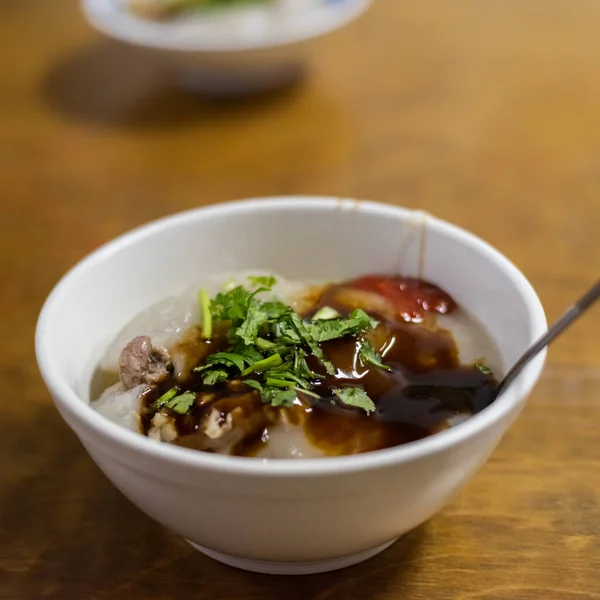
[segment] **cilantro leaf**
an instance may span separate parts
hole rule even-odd
[[[322,342],[343,337],[347,335],[354,335],[376,327],[379,322],[373,319],[361,309],[355,309],[349,314],[348,318],[326,319],[321,319],[314,321],[309,325],[310,331],[314,339],[318,342]]]
[[[311,381],[318,378],[318,375],[312,372],[308,367],[301,351],[296,350],[293,358],[287,360],[281,365],[268,370],[267,377],[272,377],[277,379],[295,383],[303,389],[307,390],[311,389],[312,385]]]
[[[183,392],[184,393],[174,397],[168,401],[165,405],[168,408],[179,414],[185,414],[194,406],[196,399],[196,394],[190,391]]]
[[[260,393],[261,401],[274,406],[282,406],[291,407],[296,397],[296,393],[286,382],[282,382],[281,389],[276,385],[271,386],[273,387],[266,387],[258,381],[253,379],[247,379],[243,382],[248,386],[256,390]],[[266,385],[272,384],[267,377]]]
[[[196,402],[196,396],[194,392],[187,391],[177,396],[178,391],[178,387],[173,387],[155,401],[153,408],[157,410],[164,407],[170,409],[179,414],[186,414]]]
[[[335,374],[335,369],[333,364],[325,358],[323,351],[318,344],[318,340],[315,339],[312,334],[307,328],[301,317],[297,313],[293,312],[288,317],[301,340],[309,347],[312,352],[321,362],[324,366],[327,372],[332,375]]]
[[[289,388],[297,385],[304,389],[309,389],[312,387],[309,381],[292,372],[289,365],[283,365],[284,368],[280,369],[270,369],[267,374],[267,385],[269,385],[269,379],[273,378],[279,381],[283,381],[287,382]]]
[[[361,327],[364,327],[364,329],[375,329],[379,325],[379,321],[371,317],[363,310],[359,308],[360,309],[354,309],[349,315],[349,319],[355,319],[361,322]]]
[[[243,381],[246,385],[262,393],[263,389],[263,388],[262,384],[258,381],[253,379],[247,379]]]
[[[287,314],[293,312],[291,307],[284,304],[278,301],[270,301],[266,302],[262,302],[262,309],[268,316],[269,321],[273,322],[278,320]]]
[[[264,288],[264,291],[270,291],[277,282],[276,278],[272,276],[249,276],[248,278],[251,283],[255,286]]]
[[[173,387],[161,396],[155,401],[153,406],[154,410],[158,410],[169,402],[172,398],[176,396],[178,392],[178,387]]]
[[[217,294],[211,303],[211,309],[213,316],[213,320],[218,323],[225,321],[230,321],[237,326],[245,320],[248,311],[248,307],[252,294],[246,290],[242,286],[238,286],[226,292]]]
[[[480,372],[484,374],[489,376],[493,375],[493,373],[491,369],[485,365],[481,363],[476,363],[475,366]]]
[[[255,343],[263,326],[269,322],[276,321],[286,314],[290,312],[291,308],[280,302],[264,302],[251,298],[248,301],[246,314],[244,320],[235,331],[235,334],[243,340],[246,344],[250,345]],[[261,288],[257,291],[267,291],[266,288]]]
[[[260,328],[267,322],[269,318],[268,313],[263,310],[260,302],[252,301],[249,306],[245,319],[239,327],[235,331],[236,335],[244,341],[247,345],[251,345],[255,343],[259,333]]]
[[[359,355],[364,364],[368,364],[387,371],[392,371],[391,367],[387,365],[383,364],[381,355],[376,352],[369,340],[363,338],[359,351]]]
[[[378,322],[360,309],[353,310],[344,318],[333,308],[325,307],[318,311],[311,320],[305,320],[290,306],[276,300],[264,301],[257,296],[262,292],[270,291],[276,283],[275,277],[250,277],[251,291],[239,285],[217,294],[211,302],[206,292],[200,291],[198,297],[203,319],[203,335],[207,338],[215,324],[226,323],[228,347],[208,357],[204,362],[193,370],[201,374],[204,385],[210,386],[222,383],[234,377],[257,374],[244,382],[251,388],[259,392],[262,400],[276,406],[291,406],[298,392],[318,398],[313,386],[323,375],[312,371],[307,362],[308,356],[314,356],[329,374],[335,374],[335,366],[325,356],[320,343],[350,335],[358,335],[377,326]],[[375,406],[361,388],[345,388],[333,391],[347,406],[356,406],[370,412]],[[360,348],[362,361],[386,370],[381,358],[369,343],[365,341]],[[178,396],[175,389],[160,400],[164,406],[171,402],[180,410],[184,410],[187,403],[193,402],[187,392]]]
[[[212,336],[212,322],[211,303],[209,295],[206,290],[200,290],[198,293],[198,299],[202,320],[202,334],[205,339],[210,339]]]
[[[202,380],[205,385],[215,385],[219,383],[225,383],[229,378],[229,373],[225,370],[219,369],[207,370],[204,375]]]
[[[296,349],[294,356],[294,365],[293,369],[299,376],[309,380],[317,379],[318,375],[311,370],[308,366],[306,359],[306,353],[300,349]]]
[[[255,362],[249,366],[242,372],[242,376],[246,376],[252,373],[257,372],[263,372],[268,370],[274,367],[281,365],[283,361],[279,354],[275,354],[270,356],[259,361]]]
[[[276,379],[272,377],[267,376],[265,383],[268,387],[273,388],[278,388],[291,389],[295,387],[294,382],[292,381],[287,381],[284,379]]]
[[[246,364],[249,362],[247,358],[239,354],[232,352],[218,352],[208,357],[204,364],[194,368],[194,372],[201,372],[210,367],[217,365],[223,365],[227,367],[234,367],[240,372],[244,370]]]
[[[296,399],[296,392],[292,389],[271,389],[265,389],[261,395],[261,400],[266,403],[269,403],[274,406],[292,407],[294,402]]]
[[[358,387],[348,387],[335,389],[332,391],[341,401],[345,405],[362,409],[368,414],[376,410],[375,404],[362,388]]]
[[[310,324],[310,331],[314,339],[318,342],[323,342],[340,338],[354,330],[350,327],[348,327],[347,323],[337,319],[332,319],[330,320],[320,320]]]
[[[275,323],[274,332],[275,337],[283,343],[292,346],[301,344],[302,340],[295,327],[286,319]]]
[[[263,359],[263,355],[252,345],[247,345],[242,342],[239,342],[234,346],[233,351],[236,354],[242,356],[247,364],[250,365],[258,361]]]

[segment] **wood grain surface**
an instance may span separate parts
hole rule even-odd
[[[140,513],[110,485],[57,414],[37,372],[33,351],[34,326],[39,308],[52,285],[75,262],[103,242],[143,222],[182,209],[248,196],[311,193],[361,197],[424,209],[474,231],[501,249],[525,272],[539,292],[551,319],[598,277],[600,258],[600,5],[594,0],[421,1],[379,0],[365,17],[345,30],[314,44],[310,77],[299,86],[269,97],[244,102],[210,103],[171,89],[152,65],[92,32],[71,0],[2,0],[0,7],[0,253],[0,278],[2,421],[0,440],[0,598],[8,600],[184,599],[281,600],[497,600],[588,600],[600,598],[600,313],[597,309],[552,347],[546,371],[525,412],[484,468],[448,508],[378,557],[346,571],[297,579],[252,575],[211,562]]]

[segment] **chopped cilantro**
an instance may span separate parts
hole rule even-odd
[[[256,362],[252,364],[242,372],[242,376],[246,376],[252,373],[257,372],[263,372],[268,370],[273,367],[279,366],[283,362],[281,357],[279,354],[275,354]]]
[[[363,362],[363,363],[368,364],[387,371],[393,370],[387,365],[383,364],[381,355],[376,352],[371,343],[367,339],[363,339],[360,346],[359,355]]]
[[[296,397],[296,392],[292,389],[287,389],[283,390],[270,388],[266,390],[260,395],[263,402],[272,404],[274,406],[292,407]]]
[[[249,276],[248,278],[250,282],[254,285],[258,287],[264,288],[265,291],[270,291],[276,283],[276,278],[272,276]]]
[[[178,391],[178,387],[173,387],[155,401],[153,409],[158,410],[163,407],[168,408],[179,414],[186,414],[194,404],[197,396],[191,391],[187,391],[177,396]]]
[[[204,364],[194,368],[194,371],[199,372],[203,371],[206,369],[215,365],[222,365],[228,367],[234,367],[241,373],[244,369],[246,364],[250,362],[245,356],[232,352],[218,352],[208,357]]]
[[[348,406],[359,408],[364,410],[367,414],[376,410],[375,404],[363,389],[359,387],[348,387],[344,388],[333,389],[334,394],[340,399],[342,403]]]
[[[277,344],[266,339],[258,337],[255,342],[257,347],[261,350],[267,350],[272,349],[277,347]]]
[[[302,345],[302,339],[293,325],[288,319],[282,319],[274,324],[273,332],[275,337],[286,345],[293,346]]]
[[[169,402],[172,398],[176,396],[178,392],[178,387],[173,387],[157,399],[154,403],[154,409],[157,410]]]
[[[280,302],[276,301],[270,301],[268,302],[263,302],[262,307],[263,311],[267,313],[270,322],[274,322],[280,319],[285,315],[293,312],[291,308]]]
[[[306,359],[306,353],[301,349],[296,349],[294,356],[294,364],[293,369],[296,374],[307,379],[314,379],[318,377],[308,366]]]
[[[277,379],[267,376],[265,384],[269,387],[282,388],[286,388],[290,389],[295,387],[294,382],[292,381],[287,381],[283,379]]]
[[[291,407],[296,397],[295,389],[290,389],[289,385],[274,386],[270,383],[268,377],[264,387],[259,381],[252,379],[243,380],[245,384],[259,392],[262,402],[270,404],[274,406],[280,406]],[[283,384],[287,382],[280,382]]]
[[[297,313],[294,312],[289,315],[289,319],[301,340],[309,347],[311,351],[321,362],[324,366],[327,372],[332,375],[335,374],[335,369],[332,363],[326,359],[322,350],[318,344],[318,341],[308,329],[302,319]]]
[[[480,372],[486,375],[493,375],[491,369],[482,363],[476,363],[475,366]]]
[[[282,368],[270,369],[267,375],[267,380],[270,377],[280,380],[288,381],[290,387],[297,385],[305,389],[309,389],[312,387],[310,382],[306,379],[294,373],[290,369],[290,365],[284,364]]]
[[[229,375],[226,370],[218,369],[213,369],[205,372],[202,380],[205,385],[215,385],[219,383],[225,383],[229,379]]]
[[[252,379],[247,379],[243,381],[246,385],[260,392],[262,392],[263,391],[263,387],[260,383],[259,381]]]
[[[238,286],[227,292],[217,294],[211,303],[211,307],[214,321],[218,323],[228,321],[238,326],[245,320],[247,314],[251,293],[246,290],[241,286]]]
[[[235,345],[233,349],[233,352],[241,356],[249,366],[254,363],[263,359],[263,354],[253,346],[249,346],[244,344],[240,342]]]
[[[185,414],[194,406],[196,399],[196,394],[190,391],[183,392],[184,393],[174,397],[165,404],[166,407],[170,409],[179,414]]]
[[[322,342],[343,337],[347,335],[354,335],[376,327],[379,321],[374,320],[361,309],[355,309],[349,314],[348,318],[324,319],[317,320],[310,325],[310,330],[313,337],[317,342]]]
[[[210,339],[212,336],[212,323],[211,304],[209,295],[206,290],[200,290],[198,293],[198,298],[202,321],[202,334],[205,339]]]
[[[225,332],[228,343],[223,350],[211,355],[193,371],[201,374],[203,385],[210,386],[222,384],[233,378],[241,378],[244,383],[259,393],[262,401],[277,406],[291,406],[298,392],[319,398],[314,387],[324,375],[313,372],[307,361],[311,356],[315,366],[320,363],[328,374],[335,375],[335,367],[326,357],[321,346],[323,342],[351,335],[358,336],[377,326],[378,322],[360,309],[353,310],[346,318],[334,309],[326,306],[317,312],[312,319],[304,319],[289,306],[276,300],[262,300],[258,294],[271,290],[276,283],[275,277],[249,277],[251,290],[240,286],[230,286],[210,300],[203,290],[198,295],[203,321],[203,335],[207,338],[217,324]],[[343,388],[333,392],[345,404],[362,408],[368,412],[374,409],[374,405],[361,388]],[[384,369],[388,369],[368,341],[361,340],[360,354],[363,362]],[[181,409],[189,402],[193,403],[190,396],[177,396],[177,389],[160,399],[163,405],[172,402]]]

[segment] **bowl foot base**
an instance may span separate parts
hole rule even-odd
[[[213,559],[230,566],[248,571],[278,575],[303,575],[321,573],[344,568],[366,560],[385,550],[394,543],[396,539],[379,546],[354,554],[332,559],[308,562],[283,562],[255,560],[237,557],[210,550],[187,540],[194,548]]]
[[[195,68],[172,70],[171,75],[172,82],[178,87],[189,93],[207,97],[224,98],[232,98],[270,93],[292,86],[300,82],[306,76],[306,69],[303,64],[291,62],[268,67],[236,71],[224,69],[224,70]]]

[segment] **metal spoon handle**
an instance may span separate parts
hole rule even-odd
[[[589,308],[600,296],[600,279],[588,292],[569,308],[563,316],[523,354],[505,376],[496,389],[496,395],[500,395],[511,382],[520,374],[523,369],[542,349],[549,344],[565,330]]]

